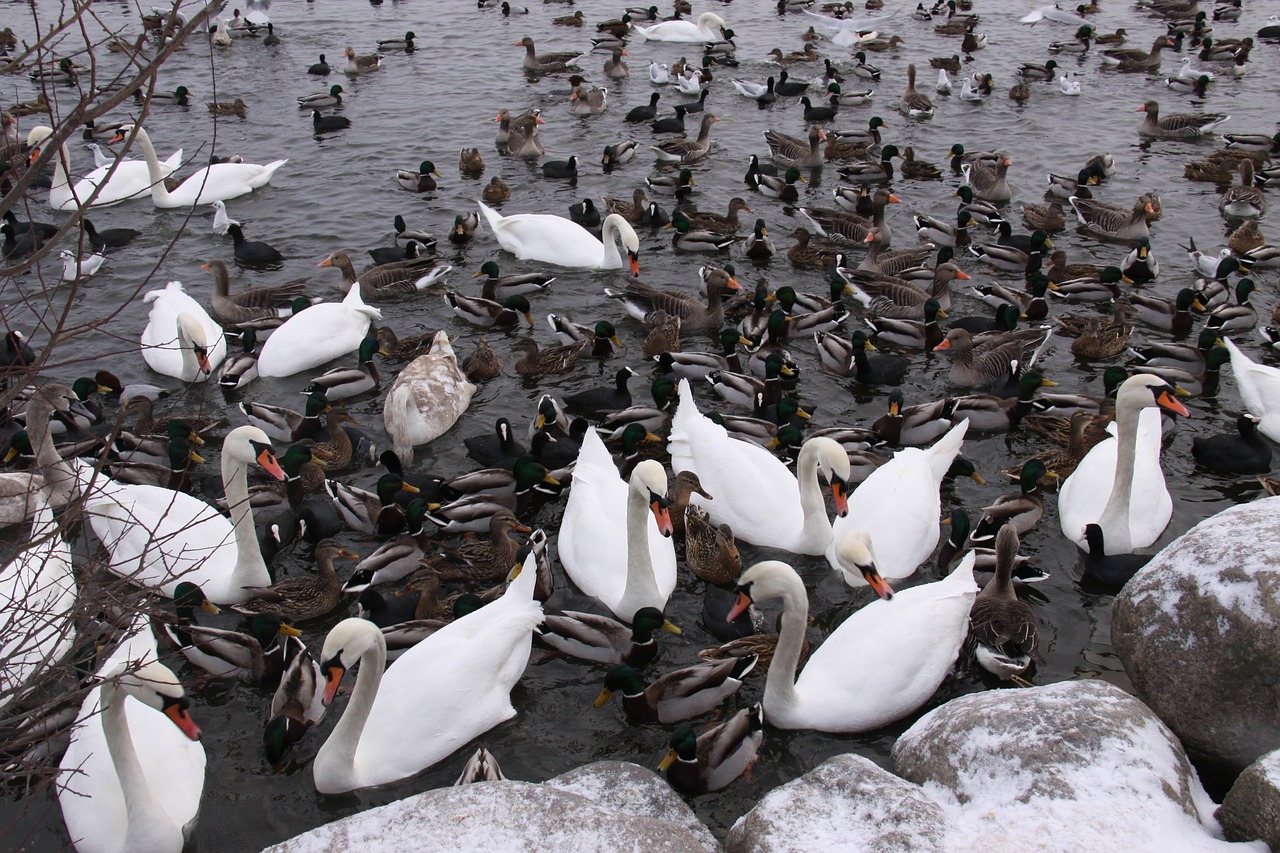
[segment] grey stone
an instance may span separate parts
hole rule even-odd
[[[592,764],[542,785],[513,781],[485,782],[429,791],[316,828],[266,849],[272,853],[379,853],[479,851],[583,853],[632,849],[668,853],[703,853],[720,849],[705,828],[690,830],[692,813],[681,801],[668,801],[657,791],[667,783],[645,768],[610,761],[604,768]],[[620,790],[609,789],[615,780]],[[669,815],[674,821],[654,815]]]
[[[1229,508],[1205,520],[1166,547],[1127,584],[1112,606],[1112,643],[1139,695],[1176,734],[1189,752],[1238,772],[1262,755],[1280,746],[1280,563],[1280,497]]]
[[[944,849],[948,822],[941,808],[917,788],[860,756],[849,754],[834,756],[810,772],[768,793],[753,809],[737,821],[725,841],[728,853],[804,853],[859,850],[863,853],[905,853]]]
[[[1216,814],[1228,838],[1234,841],[1263,840],[1275,850],[1280,850],[1280,751],[1273,751],[1252,764],[1236,780]]]

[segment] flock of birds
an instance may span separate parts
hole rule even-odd
[[[617,107],[583,69],[621,80],[637,43],[685,43],[703,59],[648,66],[649,81],[684,93],[674,118],[658,116],[659,90],[624,117],[676,135],[648,147],[659,169],[628,197],[586,199],[563,215],[500,212],[512,189],[495,176],[475,211],[458,215],[447,239],[462,246],[490,234],[514,260],[618,275],[605,292],[619,311],[590,325],[549,314],[557,345],[516,344],[518,376],[555,377],[618,352],[625,314],[644,328],[642,350],[656,362],[651,406],[629,390],[635,368],[619,367],[615,382],[562,398],[543,394],[525,431],[503,418],[464,445],[481,469],[446,478],[413,470],[414,449],[445,436],[504,361],[483,337],[461,361],[445,331],[409,338],[380,323],[401,299],[431,291],[463,322],[500,333],[520,329],[555,278],[486,261],[479,295],[440,289],[448,272],[432,235],[396,219],[396,241],[361,272],[343,250],[320,262],[342,275],[343,300],[316,302],[299,282],[232,291],[226,263],[208,262],[214,295],[206,308],[177,281],[150,291],[139,354],[157,375],[239,391],[260,377],[304,376],[342,358],[356,361],[313,375],[302,411],[248,400],[237,405],[246,422],[222,437],[220,482],[193,469],[210,424],[191,412],[153,413],[160,389],[121,385],[111,373],[24,388],[12,412],[8,457],[29,456],[30,471],[0,474],[0,522],[30,527],[33,546],[4,568],[4,614],[7,705],[74,646],[75,569],[55,511],[79,500],[112,572],[173,602],[155,630],[206,677],[240,679],[273,692],[263,748],[274,765],[322,718],[353,667],[356,686],[311,766],[316,790],[331,795],[412,777],[516,714],[509,698],[537,640],[559,654],[607,666],[598,705],[620,692],[627,717],[674,726],[662,771],[685,794],[724,789],[756,760],[768,726],[844,733],[873,731],[923,707],[959,661],[1023,685],[1037,664],[1037,617],[1014,586],[1045,576],[1017,553],[1055,489],[1061,533],[1085,552],[1085,574],[1115,590],[1142,565],[1173,514],[1160,460],[1162,438],[1188,410],[1178,398],[1216,392],[1220,368],[1230,363],[1246,409],[1232,433],[1194,439],[1196,461],[1219,474],[1266,474],[1280,429],[1280,370],[1252,360],[1229,338],[1256,328],[1255,271],[1280,265],[1259,229],[1280,134],[1225,134],[1186,175],[1224,185],[1218,209],[1232,232],[1220,254],[1187,249],[1198,280],[1167,300],[1143,290],[1162,275],[1151,230],[1164,211],[1156,192],[1119,205],[1095,196],[1118,168],[1106,153],[1048,179],[1049,204],[1021,203],[1018,230],[1008,152],[953,149],[942,169],[882,137],[889,123],[874,115],[863,129],[831,127],[871,100],[883,74],[867,57],[904,44],[876,27],[927,27],[960,40],[957,55],[927,60],[939,77],[930,94],[909,63],[894,122],[927,120],[960,74],[962,101],[995,97],[992,74],[961,74],[961,60],[985,49],[984,20],[958,0],[894,17],[857,18],[851,3],[778,2],[810,24],[800,51],[770,54],[783,69],[766,80],[731,79],[732,90],[763,108],[800,97],[808,130],[803,139],[768,128],[744,178],[749,193],[795,206],[806,171],[835,169],[834,207],[801,206],[792,248],[778,252],[761,215],[744,244],[745,259],[806,269],[823,292],[744,285],[725,258],[754,203],[735,196],[724,214],[694,208],[695,170],[710,162],[716,122],[706,96],[738,61],[733,31],[715,11],[688,20],[679,0],[670,19],[651,6],[594,25],[581,11],[552,20],[564,28],[595,27],[592,53],[541,53],[526,35],[523,68],[531,77],[569,77],[568,112],[590,119]],[[183,686],[158,657],[151,625],[140,617],[104,664],[63,757],[62,813],[78,850],[180,850],[199,806],[205,758]],[[145,128],[129,122],[87,127],[86,139],[131,144],[142,160],[110,156],[73,184],[70,152],[44,124],[18,138],[14,110],[3,117],[10,180],[49,163],[48,207],[71,214],[147,198],[159,209],[209,206],[240,267],[278,268],[284,256],[229,217],[225,203],[266,185],[286,163],[213,162],[176,182],[182,150],[162,160]],[[1227,37],[1243,3],[1154,0],[1140,19],[1159,32],[1148,52],[1088,24],[1096,5],[1040,7],[1021,20],[1076,27],[1045,62],[1023,64],[1008,97],[1026,102],[1036,81],[1054,81],[1064,96],[1084,91],[1064,57],[1093,55],[1122,72],[1156,73],[1164,51],[1188,50],[1170,90],[1201,95],[1218,75],[1243,75],[1255,40]],[[921,351],[949,353],[948,385],[967,392],[912,405],[893,387],[886,412],[864,425],[812,429],[795,389],[798,347],[812,343],[821,371],[867,387],[898,386]],[[961,453],[966,434],[1026,429],[1044,436],[1044,450],[1007,472],[1018,485],[972,518],[955,509],[940,548],[943,484],[977,472]],[[743,567],[737,541],[825,560],[846,585],[878,596],[807,650],[809,596],[799,573],[779,559]],[[705,627],[725,640],[704,662],[650,678],[681,564],[706,583]],[[364,465],[372,441],[349,417],[344,401],[382,392],[378,357],[401,364],[383,398],[386,472],[370,492],[333,477]],[[919,245],[899,249],[886,214],[902,181],[937,180],[959,178],[955,214],[914,216]],[[541,109],[497,115],[499,153],[537,163],[547,181],[574,178],[584,163],[545,159]],[[1101,395],[1059,394],[1036,364],[1057,331],[1078,358],[1113,363]],[[669,233],[675,251],[708,253],[693,288],[657,288],[642,281],[642,233]],[[1226,115],[1164,112],[1150,99],[1136,133],[1153,141],[1217,136]],[[84,282],[138,232],[95,230],[83,219],[91,257],[63,251],[63,279]],[[1114,265],[1073,264],[1052,240],[1070,221],[1125,248]],[[280,38],[259,1],[210,27],[213,45]],[[322,54],[308,74],[372,75],[418,39],[411,30],[331,68]],[[341,82],[297,100],[319,134],[348,132]],[[6,214],[4,256],[12,262],[38,251],[59,227]],[[762,699],[698,733],[687,721],[722,707],[753,673],[766,673]],[[993,280],[972,287],[990,314],[948,318],[968,261],[991,267]],[[568,580],[603,612],[554,611],[551,541]],[[314,548],[316,573],[272,580],[271,559],[299,540]],[[357,595],[357,611],[309,650],[294,626],[330,618]],[[430,159],[394,175],[405,192],[436,192],[441,170]],[[7,333],[4,369],[14,382],[37,357],[21,332]],[[569,486],[558,530],[549,535],[527,523]],[[627,138],[603,147],[605,170],[647,155]],[[782,600],[777,635],[760,634],[755,603]],[[55,86],[76,69],[68,59],[32,69],[33,81]],[[694,384],[749,414],[705,413]],[[935,554],[940,580],[894,591]],[[204,625],[196,610],[243,613],[242,627]],[[335,539],[351,531],[381,542],[363,557]],[[477,147],[460,152],[460,173],[483,174],[484,159]],[[478,776],[500,775],[483,749],[471,763]],[[245,115],[238,101],[208,105],[217,115]],[[1130,343],[1136,325],[1170,337]],[[718,344],[705,352],[682,346],[704,334]],[[530,10],[481,0],[510,17]],[[344,581],[335,561],[360,560]],[[1207,319],[1192,343],[1194,311]],[[974,572],[994,573],[979,592]],[[185,88],[162,97],[186,104]]]

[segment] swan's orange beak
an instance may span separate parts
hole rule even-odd
[[[211,374],[211,365],[208,358],[207,350],[202,347],[194,346],[193,351],[195,356],[200,370],[206,375]]]
[[[638,259],[638,254],[634,252],[628,252],[630,271],[632,276],[637,278],[640,274],[640,267]]]
[[[847,516],[848,512],[848,505],[847,500],[848,494],[846,482],[842,479],[833,475],[831,483],[831,490],[837,513],[841,517]]]
[[[888,600],[892,598],[894,593],[892,589],[884,578],[880,574],[873,564],[858,567],[864,579],[872,589],[881,599]]]
[[[650,505],[660,533],[665,537],[671,537],[674,532],[667,501],[665,498],[654,496]]]
[[[1190,417],[1189,410],[1179,401],[1166,390],[1161,392],[1157,399],[1157,404],[1162,407],[1184,417]]]
[[[28,165],[33,164],[39,158],[41,150],[38,146],[35,148],[33,148],[29,156]]]
[[[180,730],[192,741],[199,741],[201,736],[201,730],[189,714],[184,701],[172,700],[164,706],[163,711]]]
[[[322,701],[326,707],[330,705],[334,698],[340,685],[346,669],[336,658],[325,670],[326,674],[326,682],[325,689]]]
[[[281,481],[286,479],[285,473],[279,465],[270,448],[263,447],[258,453],[256,458],[259,464],[270,474],[276,479]]]
[[[731,623],[749,608],[753,602],[749,595],[745,591],[738,591],[736,600],[726,617],[726,622]]]

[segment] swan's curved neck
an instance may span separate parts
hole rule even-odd
[[[627,516],[627,574],[623,594],[615,611],[623,620],[630,621],[635,611],[661,597],[654,575],[649,544],[648,519],[648,496],[633,484],[628,491]]]
[[[799,704],[799,697],[795,689],[796,672],[801,654],[808,617],[808,598],[802,582],[796,577],[790,579],[782,596],[783,610],[780,620],[779,638],[773,659],[768,671],[763,702],[768,715],[783,717]]]
[[[158,204],[166,203],[169,199],[169,193],[164,182],[165,177],[158,156],[146,131],[139,127],[136,131],[135,141],[141,150],[147,164],[153,200]]]
[[[602,228],[603,258],[602,269],[616,269],[624,266],[622,259],[616,243],[622,234],[611,214],[604,222]]]
[[[1099,521],[1104,531],[1108,548],[1115,553],[1127,553],[1131,547],[1131,533],[1129,524],[1131,495],[1133,482],[1138,429],[1143,409],[1125,405],[1118,411],[1117,459],[1111,493]]]
[[[125,705],[127,694],[115,683],[105,682],[100,687],[101,722],[109,754],[118,776],[127,814],[127,827],[120,841],[126,847],[131,846],[129,839],[141,841],[141,836],[155,832],[176,833],[181,839],[181,829],[174,826],[167,812],[156,802],[136,752],[127,718]]]
[[[800,541],[810,545],[803,553],[820,553],[829,543],[831,535],[831,524],[827,516],[826,506],[817,477],[818,461],[815,457],[817,452],[812,446],[806,445],[801,448],[796,467],[800,502],[803,518],[803,523],[800,533]]]
[[[356,756],[362,733],[377,695],[386,665],[386,647],[381,632],[374,629],[375,639],[361,656],[355,687],[341,718],[318,753],[314,762],[317,789],[324,793],[336,793],[358,787],[356,776]]]
[[[54,159],[54,174],[51,184],[51,206],[57,207],[59,205],[53,203],[54,198],[65,199],[72,199],[72,191],[69,177],[70,163],[69,152],[65,144],[60,145]]]
[[[42,397],[37,397],[28,406],[26,416],[27,431],[34,453],[37,467],[45,480],[48,502],[55,507],[62,506],[75,497],[75,475],[57,451],[49,423],[53,410]]]
[[[228,584],[228,589],[238,591],[241,586],[270,585],[270,577],[257,540],[248,491],[246,465],[224,451],[222,458],[222,469],[227,505],[233,524],[237,557],[234,573]]]

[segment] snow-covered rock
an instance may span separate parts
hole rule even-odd
[[[1273,751],[1252,764],[1236,780],[1216,814],[1228,838],[1239,841],[1260,839],[1266,842],[1275,850],[1280,850],[1280,751]]]
[[[1212,816],[1214,807],[1176,738],[1143,703],[1113,686],[1099,681],[1070,681],[1038,688],[1000,690],[961,697],[927,714],[899,738],[892,751],[898,775],[922,785],[950,820],[945,850],[1119,850],[1158,853],[1221,850],[1265,850],[1263,844],[1233,845],[1221,839],[1221,829]]]
[[[849,850],[870,853],[907,853],[944,850],[949,825],[942,809],[918,787],[886,771],[869,760],[853,753],[832,757],[808,773],[770,792],[732,827],[726,841],[726,853],[805,853]]]
[[[1280,747],[1280,691],[1276,690],[1275,673],[1280,664],[1280,517],[1280,498],[1271,498],[1227,509],[1205,520],[1163,549],[1127,584],[1112,606],[1112,642],[1139,696],[1177,734],[1188,751],[1240,771],[1263,754]]]
[[[619,762],[603,762],[576,769],[539,785],[513,781],[485,782],[429,791],[319,827],[266,849],[265,853],[392,853],[442,851],[556,851],[560,853],[637,850],[687,853],[720,849],[714,838],[660,776],[640,766]]]

